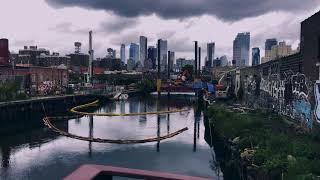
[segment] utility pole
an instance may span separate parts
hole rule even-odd
[[[157,81],[157,90],[158,94],[157,107],[157,111],[160,111],[160,104],[161,88],[161,84],[160,69],[161,71],[160,66],[160,42],[161,42],[159,38],[157,46],[157,60],[158,64]],[[158,113],[157,118],[157,152],[160,152],[160,116]]]
[[[89,31],[89,70],[88,68],[89,78],[87,80],[88,83],[92,83],[92,79],[93,73],[92,64],[94,57],[93,58],[94,51],[92,47],[92,31]]]
[[[171,56],[170,58],[171,51],[168,51],[168,70],[167,73],[168,71],[167,77],[169,81],[170,78],[170,70],[171,66],[170,68]]]
[[[157,78],[157,86],[158,98],[160,98],[161,84],[160,69],[161,71],[160,66],[160,42],[161,42],[159,38],[157,45],[157,59],[158,65],[157,69],[158,67]]]
[[[199,53],[198,66],[198,76],[200,76],[201,72],[201,47],[199,47],[199,51],[198,49]]]
[[[198,57],[197,53],[198,49],[198,41],[195,41],[195,62],[194,73],[196,77],[197,75],[197,61]]]

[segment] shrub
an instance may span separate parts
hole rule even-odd
[[[260,167],[261,174],[269,179],[281,179],[282,173],[285,179],[316,179],[315,177],[320,176],[320,154],[319,131],[314,129],[312,133],[308,134],[298,134],[292,126],[289,126],[283,118],[277,115],[272,114],[256,113],[241,114],[229,111],[226,107],[217,105],[215,105],[209,108],[208,114],[210,121],[214,126],[217,133],[228,139],[232,139],[236,137],[240,137],[238,148],[242,151],[246,148],[254,148],[256,151],[253,158],[252,163]]]
[[[148,80],[143,80],[138,83],[138,87],[139,91],[146,94],[154,91],[155,89],[155,85],[152,81]]]

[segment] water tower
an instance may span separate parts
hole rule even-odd
[[[81,49],[81,42],[76,42],[74,43],[75,49],[75,53],[80,53]]]
[[[107,56],[110,57],[115,58],[115,50],[111,48],[108,48],[107,51]]]

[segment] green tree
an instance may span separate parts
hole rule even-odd
[[[194,69],[192,65],[186,65],[184,66],[183,66],[181,70],[182,70],[182,72],[186,77],[188,81],[191,80],[192,80],[192,76],[193,72]]]
[[[146,94],[151,92],[155,91],[156,87],[154,83],[152,81],[148,80],[143,80],[138,83],[138,87],[139,91]]]
[[[25,99],[28,97],[24,94],[26,93],[19,92],[19,86],[18,82],[14,81],[6,81],[4,82],[0,82],[0,101],[7,101],[16,100]]]
[[[182,72],[186,71],[190,74],[194,74],[193,73],[194,70],[193,65],[186,65],[184,66],[183,66],[181,70],[182,70]]]

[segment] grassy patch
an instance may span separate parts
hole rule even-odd
[[[261,176],[273,179],[281,179],[282,173],[285,180],[286,179],[317,179],[317,176],[320,176],[320,149],[319,132],[316,130],[310,133],[302,133],[288,123],[281,116],[261,113],[256,113],[242,114],[229,111],[226,107],[217,105],[209,108],[209,113],[210,121],[214,124],[216,132],[221,135],[229,139],[240,138],[238,145],[242,152],[245,148],[255,149],[256,151],[252,160],[251,163],[259,167],[259,173]]]
[[[23,100],[28,98],[28,97],[24,92],[20,92],[19,89],[19,83],[15,81],[6,81],[4,82],[0,82],[0,102],[10,101],[17,100]]]

